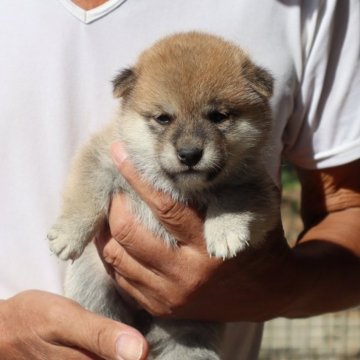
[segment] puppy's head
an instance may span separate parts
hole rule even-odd
[[[158,171],[182,190],[197,190],[208,187],[227,176],[231,176],[236,169],[251,158],[257,157],[271,127],[270,107],[268,101],[272,93],[272,77],[264,70],[254,65],[243,51],[236,46],[217,37],[194,32],[174,35],[160,41],[143,53],[134,67],[123,71],[114,79],[114,94],[122,99],[124,116],[121,122],[122,133],[129,150],[139,163],[146,162],[148,167],[156,167]]]

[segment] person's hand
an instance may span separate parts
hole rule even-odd
[[[203,232],[203,217],[196,210],[173,201],[166,195],[157,191],[140,179],[119,143],[112,146],[113,158],[119,170],[133,188],[152,210],[154,214],[178,241],[178,247],[170,248],[139,224],[128,209],[126,196],[120,195],[114,198],[109,215],[110,233],[105,231],[97,240],[98,249],[109,272],[121,286],[147,310],[154,315],[218,321],[261,321],[280,316],[292,318],[317,315],[358,305],[360,297],[360,287],[354,286],[360,275],[359,242],[360,184],[353,175],[360,172],[360,160],[338,167],[319,170],[298,169],[302,188],[302,211],[305,228],[294,248],[289,248],[284,237],[280,220],[277,228],[269,234],[261,246],[238,254],[235,258],[225,261],[208,257]]]
[[[102,317],[85,310],[80,305],[73,301],[63,297],[45,292],[33,290],[29,290],[6,300],[0,301],[0,358],[8,360],[56,360],[60,359],[75,360],[105,359],[110,360],[140,360],[146,358],[147,350],[147,345],[145,340],[139,332],[128,326]]]
[[[126,195],[118,195],[114,197],[109,215],[110,233],[104,233],[97,238],[97,245],[109,272],[113,275],[120,287],[130,294],[138,303],[155,316],[170,316],[208,320],[245,320],[260,321],[279,315],[287,306],[286,301],[290,301],[292,294],[289,286],[292,281],[289,273],[287,282],[283,280],[282,268],[289,259],[290,252],[283,235],[281,224],[264,243],[264,247],[247,251],[230,260],[225,261],[208,256],[203,233],[203,216],[194,209],[173,201],[168,195],[157,191],[140,179],[130,161],[125,158],[116,158],[122,150],[117,143],[112,149],[114,158],[121,173],[138,194],[148,205],[159,220],[174,236],[178,243],[178,247],[170,248],[164,244],[163,239],[157,238],[140,224],[136,220],[128,209]],[[287,291],[287,297],[282,296]]]

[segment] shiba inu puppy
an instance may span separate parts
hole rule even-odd
[[[51,250],[63,260],[78,259],[69,267],[65,287],[66,295],[76,300],[90,310],[134,326],[136,310],[122,297],[105,271],[91,240],[106,221],[112,195],[119,192],[127,192],[134,213],[150,230],[159,235],[171,246],[175,246],[175,240],[154,217],[148,207],[142,202],[117,171],[110,158],[110,144],[121,141],[140,174],[156,188],[169,193],[175,200],[195,204],[206,210],[204,229],[209,255],[227,259],[249,247],[256,246],[275,225],[278,204],[274,189],[262,163],[262,154],[271,129],[271,112],[269,104],[273,83],[272,77],[263,69],[255,65],[239,47],[218,37],[201,33],[192,32],[172,35],[161,40],[141,54],[133,68],[123,70],[114,80],[114,95],[120,99],[119,110],[114,119],[104,130],[94,136],[75,158],[64,192],[64,205],[60,215],[48,234]],[[151,349],[150,359],[218,359],[218,324],[186,321],[154,320],[146,333]]]

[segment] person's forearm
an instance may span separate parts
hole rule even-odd
[[[291,263],[289,267],[293,273],[294,279],[294,294],[296,294],[283,315],[287,317],[301,317],[336,311],[360,304],[360,208],[351,208],[346,210],[331,213],[318,224],[306,232],[299,241],[298,245],[292,250]]]

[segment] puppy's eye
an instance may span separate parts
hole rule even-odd
[[[160,114],[162,115],[154,116],[154,118],[158,123],[162,125],[166,125],[170,123],[172,120],[171,116],[167,114]]]
[[[213,111],[209,113],[208,112],[208,116],[207,114],[209,120],[214,123],[217,124],[221,123],[228,119],[229,119],[230,115],[229,113],[217,111]]]

